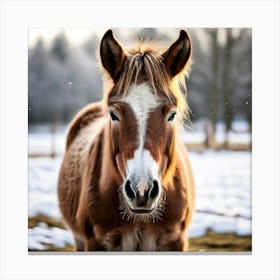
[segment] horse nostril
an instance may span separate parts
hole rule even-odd
[[[136,196],[135,192],[134,191],[131,186],[131,183],[128,179],[125,184],[125,188],[124,189],[127,196],[131,199],[135,198]]]
[[[154,199],[158,196],[159,192],[159,185],[157,180],[154,180],[153,183],[152,189],[151,189],[149,194],[150,198]]]

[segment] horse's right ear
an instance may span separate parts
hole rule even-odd
[[[105,69],[109,74],[111,77],[115,82],[118,80],[120,72],[124,63],[126,57],[122,48],[115,38],[114,38],[112,30],[108,30],[104,35],[101,41],[100,48],[100,55],[102,64]]]

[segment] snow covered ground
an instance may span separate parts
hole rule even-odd
[[[234,232],[239,235],[251,235],[251,152],[213,151],[207,150],[201,153],[191,152],[190,153],[196,184],[196,212],[188,233],[189,237],[197,237],[205,235],[206,230],[210,229],[218,233],[223,233]],[[61,215],[59,210],[56,192],[58,173],[62,158],[58,157],[55,158],[29,158],[29,217],[34,217],[38,215],[44,215],[60,219]],[[54,227],[50,228],[44,223],[40,223],[35,227],[29,230],[29,250],[47,250],[52,245],[63,248],[67,244],[73,244],[73,238],[71,232]]]
[[[190,153],[196,184],[196,214],[189,230],[189,236],[194,237],[203,236],[208,228],[218,233],[234,232],[239,235],[251,235],[251,220],[252,216],[251,207],[251,152],[241,152],[221,151],[217,152],[211,151],[207,151],[203,153]]]

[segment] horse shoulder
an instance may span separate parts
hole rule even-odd
[[[66,150],[67,150],[81,129],[86,126],[90,123],[99,118],[104,116],[103,110],[101,102],[95,102],[97,103],[93,103],[89,104],[79,111],[74,118],[70,124],[68,128],[66,144]]]
[[[102,138],[105,121],[101,103],[99,102],[90,104],[77,113],[70,125],[68,131],[66,149],[60,172],[58,188],[60,206],[66,221],[78,235],[84,236],[88,236],[92,235],[92,227],[87,202],[87,194],[90,183],[92,169],[96,168],[96,158],[101,159],[101,154]]]

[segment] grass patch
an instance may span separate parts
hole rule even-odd
[[[51,217],[40,215],[39,215],[35,217],[29,217],[28,220],[28,228],[32,228],[38,225],[39,222],[43,222],[47,224],[50,227],[57,227],[62,229],[66,229],[65,225],[62,220],[59,220]]]
[[[250,252],[252,249],[252,240],[251,236],[239,236],[234,233],[221,234],[208,230],[205,236],[196,238],[189,238],[189,251],[197,251],[204,252],[202,251],[211,252]]]

